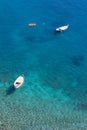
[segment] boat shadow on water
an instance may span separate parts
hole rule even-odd
[[[13,85],[12,84],[9,88],[9,89],[6,90],[6,95],[9,95],[14,93],[15,91],[15,89]]]

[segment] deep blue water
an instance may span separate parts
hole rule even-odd
[[[66,0],[43,0],[39,1],[37,0],[31,1],[26,0],[6,1],[8,0],[3,1],[1,0],[0,3],[0,130],[63,130],[87,130],[87,28],[87,4],[86,0],[72,0],[74,1]],[[23,86],[16,90],[14,90],[13,82],[20,74],[24,74],[25,80]],[[68,24],[70,24],[69,29],[64,32],[60,33],[56,33],[55,30],[57,27]],[[33,22],[37,24],[35,27],[29,27],[28,24]]]

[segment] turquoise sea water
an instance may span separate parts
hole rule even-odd
[[[87,130],[87,28],[87,4],[86,0],[72,0],[74,1],[66,0],[40,0],[42,1],[34,0],[35,1],[29,0],[3,1],[1,0],[0,3],[0,130]],[[21,74],[25,74],[25,81],[22,87],[16,90],[14,90],[13,84],[15,79]],[[66,24],[70,25],[69,29],[62,33],[55,33],[55,29],[60,26]],[[29,27],[28,24],[34,22],[38,25],[34,27]]]

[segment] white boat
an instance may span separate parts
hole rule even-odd
[[[22,87],[22,85],[24,82],[24,75],[23,74],[19,76],[14,82],[14,86],[15,88],[19,88],[21,85]]]
[[[64,25],[66,26],[62,26],[58,28],[56,28],[56,31],[61,32],[67,29],[68,29],[69,25]]]

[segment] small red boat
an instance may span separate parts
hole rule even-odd
[[[31,27],[36,26],[36,23],[31,23],[27,25]]]

